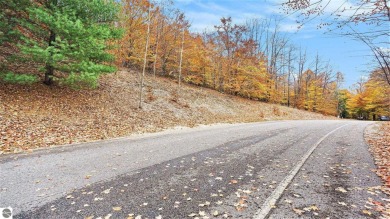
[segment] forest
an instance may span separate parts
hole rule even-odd
[[[191,30],[191,25],[185,13],[176,8],[173,2],[169,1],[152,2],[147,0],[33,0],[3,0],[0,9],[0,83],[15,83],[24,86],[34,83],[44,83],[49,86],[69,86],[75,89],[96,89],[99,85],[99,76],[117,71],[123,68],[137,70],[141,82],[139,86],[140,108],[142,107],[143,89],[143,78],[145,74],[176,80],[180,88],[181,82],[216,90],[223,93],[259,101],[279,104],[308,111],[345,118],[354,118],[377,119],[379,115],[390,115],[390,84],[388,79],[389,65],[377,65],[368,70],[369,76],[358,81],[349,90],[343,87],[343,73],[334,71],[329,61],[321,58],[321,50],[316,54],[308,54],[305,47],[294,45],[281,30],[277,19],[249,19],[242,23],[236,23],[231,17],[223,17],[214,26],[212,31],[196,32]],[[381,60],[388,64],[388,57],[384,56]]]

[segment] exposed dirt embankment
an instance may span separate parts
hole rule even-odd
[[[146,79],[143,109],[138,109],[138,76],[135,72],[119,71],[119,72],[102,77],[100,87],[95,90],[75,90],[57,86],[49,87],[39,83],[30,86],[10,85],[0,84],[0,153],[10,153],[42,147],[79,142],[83,142],[129,135],[133,133],[154,132],[176,126],[193,126],[200,124],[246,122],[269,120],[296,119],[333,119],[319,114],[302,111],[277,105],[262,103],[219,93],[213,90],[186,85],[182,85],[179,89],[177,84],[170,79],[147,77]]]

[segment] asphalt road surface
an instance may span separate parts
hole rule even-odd
[[[285,121],[209,126],[165,132],[84,144],[71,145],[36,151],[29,154],[0,156],[0,208],[12,206],[14,218],[175,218],[320,218],[378,218],[379,214],[372,209],[372,201],[382,202],[389,199],[377,189],[382,182],[372,171],[375,167],[363,137],[364,130],[373,123],[358,121]]]

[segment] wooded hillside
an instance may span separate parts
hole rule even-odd
[[[220,93],[206,88],[200,89],[196,86],[183,84],[178,91],[178,84],[169,79],[155,78],[147,75],[145,82],[145,100],[142,111],[138,107],[138,97],[137,93],[139,84],[138,72],[119,71],[116,73],[102,76],[99,87],[93,90],[76,90],[66,87],[51,87],[38,82],[30,86],[7,84],[0,84],[0,153],[8,153],[48,146],[112,138],[138,133],[159,131],[177,126],[194,126],[198,124],[249,122],[290,119],[330,119],[334,118],[277,105],[263,103]]]
[[[151,2],[147,0],[91,1],[68,0],[64,1],[54,0],[7,0],[1,5],[0,26],[0,79],[5,83],[29,84],[41,81],[57,90],[61,90],[63,85],[75,89],[96,88],[103,85],[99,78],[103,74],[114,72],[119,68],[125,68],[139,72],[139,88],[137,92],[140,109],[146,99],[143,79],[145,74],[170,78],[178,81],[179,86],[184,83],[210,88],[220,92],[269,103],[274,103],[323,114],[344,117],[359,117],[372,118],[376,115],[389,115],[389,97],[379,94],[388,94],[389,86],[380,75],[358,83],[359,88],[354,91],[342,90],[343,74],[332,70],[331,62],[321,59],[321,54],[308,54],[305,48],[293,44],[281,30],[277,20],[269,19],[252,19],[242,23],[235,23],[230,17],[222,18],[212,31],[197,33],[191,31],[190,24],[184,13],[177,9],[171,1]]]

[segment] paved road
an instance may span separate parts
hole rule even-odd
[[[355,218],[375,218],[380,217],[371,204],[373,201],[383,202],[389,199],[376,188],[382,182],[372,171],[374,165],[363,138],[364,129],[372,123],[357,121],[280,121],[245,124],[221,125],[138,136],[107,141],[61,147],[37,151],[30,154],[5,156],[0,157],[0,207],[12,206],[17,218],[181,218]]]

